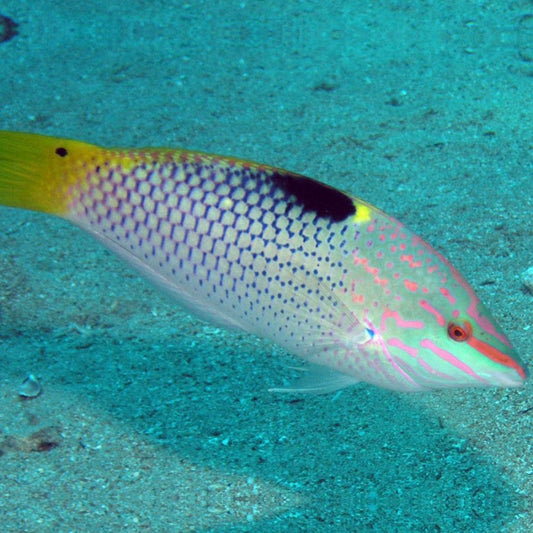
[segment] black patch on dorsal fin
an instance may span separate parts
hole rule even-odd
[[[332,187],[310,178],[301,175],[289,173],[283,173],[279,171],[275,171],[270,175],[273,183],[287,193],[295,198],[295,203],[303,207],[304,211],[313,212],[318,216],[331,219],[334,222],[339,222],[356,213],[356,209],[352,199],[344,193]]]

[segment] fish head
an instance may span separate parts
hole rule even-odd
[[[417,390],[468,387],[517,387],[523,385],[527,376],[526,369],[505,333],[463,279],[462,284],[455,286],[453,304],[449,301],[450,293],[446,297],[447,303],[442,301],[442,293],[427,296],[405,306],[399,305],[394,309],[387,307],[383,312],[377,341],[382,358],[392,362],[397,372],[394,388],[402,390]],[[465,299],[460,298],[462,290]],[[401,375],[401,381],[396,380]]]
[[[366,252],[363,260],[360,249],[354,253],[354,264],[363,283],[373,288],[373,295],[366,299],[363,323],[369,333],[367,341],[360,344],[359,349],[365,362],[364,381],[396,390],[410,391],[459,387],[517,387],[523,385],[527,377],[527,371],[504,331],[497,323],[461,274],[437,251],[398,222],[387,217],[386,221],[375,220],[374,226],[381,228],[381,236],[394,235],[394,243],[383,237],[372,242],[373,253]]]

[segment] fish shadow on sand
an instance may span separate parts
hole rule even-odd
[[[46,454],[32,454],[29,449],[9,450],[0,458],[9,473],[10,458],[25,453],[25,475],[47,463],[55,465],[58,484],[67,471],[73,485],[91,480],[109,480],[102,501],[145,506],[144,523],[154,526],[175,523],[190,530],[231,527],[231,531],[247,530],[251,522],[270,531],[303,528],[336,527],[338,531],[462,530],[500,532],[526,504],[492,458],[480,455],[465,436],[456,433],[439,417],[417,407],[413,397],[369,387],[345,389],[340,395],[285,395],[266,392],[290,373],[291,357],[270,353],[278,349],[251,336],[231,334],[205,325],[177,311],[174,319],[160,316],[152,328],[137,336],[124,324],[85,332],[31,331],[31,324],[17,335],[3,322],[5,384],[14,392],[23,368],[39,369],[45,392],[34,401],[21,403],[13,392],[3,394],[4,426],[26,439],[42,427],[61,428],[58,445]],[[35,502],[35,512],[60,516],[59,501]],[[454,413],[453,395],[433,392],[450,404],[450,416],[477,416],[473,413]],[[51,477],[35,476],[32,489],[46,491]],[[86,505],[98,505],[98,491],[92,491]],[[136,503],[136,486],[142,486],[144,502]],[[81,524],[72,504],[72,524]],[[140,317],[146,325],[154,317]],[[12,469],[21,467],[17,458]],[[151,490],[155,500],[146,499]],[[2,483],[9,487],[8,475]]]

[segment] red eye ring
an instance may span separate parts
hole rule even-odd
[[[451,339],[457,342],[463,342],[467,341],[470,337],[472,332],[472,328],[468,322],[465,322],[464,325],[454,322],[450,322],[447,329],[448,335]]]

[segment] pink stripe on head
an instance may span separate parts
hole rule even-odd
[[[397,338],[392,338],[387,341],[388,345],[404,352],[410,357],[407,359],[400,353],[394,356],[395,362],[395,367],[401,367],[403,376],[408,375],[411,382],[416,384],[418,389],[432,388],[436,382],[443,383],[448,382],[453,384],[454,380],[453,376],[442,372],[433,367],[425,360],[419,356],[419,349],[407,345]],[[425,373],[422,373],[421,369],[424,369]]]
[[[502,343],[509,347],[513,347],[510,342],[505,335],[498,332],[489,318],[480,316],[478,308],[479,298],[475,294],[472,288],[467,285],[466,289],[469,293],[471,297],[471,301],[469,307],[468,305],[467,314],[471,316],[479,325],[483,329],[488,333],[499,339]]]
[[[481,328],[491,335],[498,339],[508,347],[512,347],[510,342],[506,337],[506,336],[498,332],[489,318],[481,316],[479,312],[479,305],[480,301],[473,289],[460,274],[456,269],[443,258],[449,267],[452,276],[459,285],[468,293],[470,300],[467,310],[467,314],[474,319]]]
[[[388,365],[383,365],[379,359],[375,359],[371,366],[386,379],[389,384],[401,383],[397,376],[399,376],[409,383],[413,384],[417,388],[417,383],[403,368],[401,364],[401,359],[392,355],[386,345],[383,339],[378,338],[377,343],[382,351],[383,354],[386,358]],[[397,390],[404,390],[404,386],[402,384],[399,388],[392,387]],[[367,361],[372,361],[373,357],[366,357]],[[364,345],[360,347],[361,351],[365,352]],[[409,387],[409,391],[413,389],[413,387]]]
[[[423,339],[420,343],[421,346],[430,350],[441,359],[452,365],[460,370],[466,374],[476,379],[482,383],[489,383],[483,379],[479,376],[467,365],[461,361],[452,354],[434,344],[433,342],[428,339]]]
[[[426,311],[430,313],[435,316],[436,319],[438,324],[443,327],[446,325],[446,321],[443,315],[433,307],[430,303],[425,300],[419,300],[419,305]]]
[[[411,321],[403,319],[397,311],[392,311],[386,308],[382,315],[381,329],[384,331],[386,330],[386,326],[385,322],[389,319],[393,319],[396,323],[398,327],[408,329],[423,329],[425,326],[424,322],[420,321]]]
[[[455,297],[451,294],[449,290],[443,287],[441,287],[440,290],[441,294],[450,302],[450,304],[454,305],[456,301]]]
[[[415,246],[420,245],[424,246],[430,253],[435,255],[443,264],[447,266],[453,278],[468,294],[470,298],[470,302],[467,310],[467,314],[474,319],[481,328],[498,339],[508,347],[512,347],[506,336],[496,331],[496,330],[490,319],[481,316],[478,309],[480,301],[473,289],[466,281],[455,267],[442,255],[420,237],[414,236],[412,241]]]
[[[411,357],[416,358],[418,354],[418,349],[411,346],[409,346],[405,344],[397,338],[391,338],[387,340],[387,344],[391,346],[393,346],[405,352]]]

